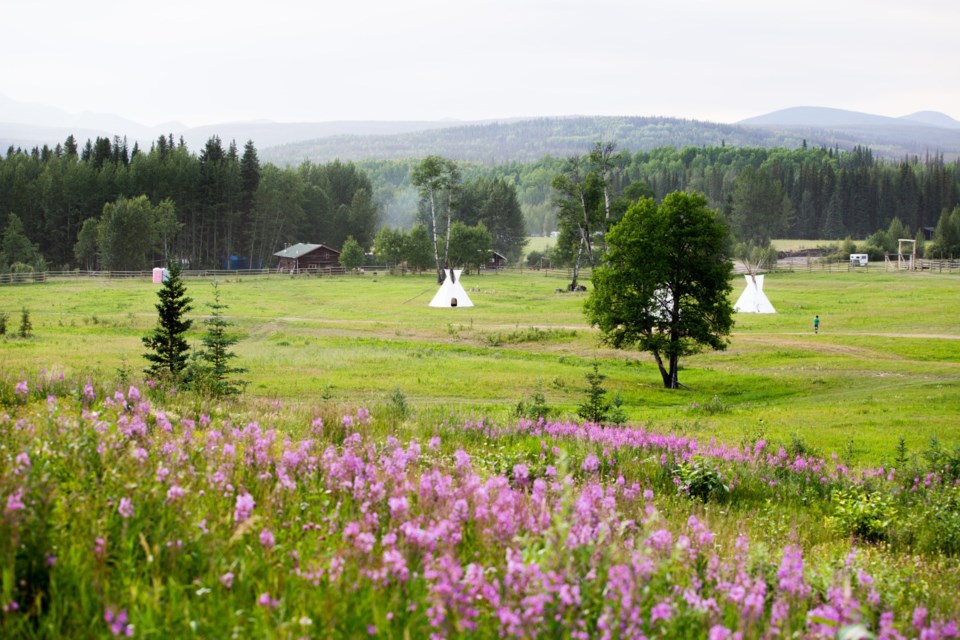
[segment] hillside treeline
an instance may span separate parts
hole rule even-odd
[[[738,188],[749,179],[770,179],[786,196],[791,212],[781,237],[816,239],[864,238],[878,229],[886,229],[895,216],[913,230],[935,227],[944,210],[952,210],[960,201],[960,161],[946,163],[941,156],[913,157],[895,161],[876,159],[869,149],[859,147],[849,152],[821,148],[775,149],[716,147],[663,148],[634,154],[622,151],[614,156],[614,168],[610,173],[611,188],[616,195],[629,183],[644,182],[653,190],[657,200],[676,190],[701,192],[707,197],[711,207],[730,214]],[[561,170],[564,160],[547,158],[532,164],[516,163],[493,168],[494,173],[513,177],[518,183],[520,196],[532,233],[544,233],[556,228],[555,210],[551,205],[551,181]]]
[[[88,267],[92,248],[95,232],[99,238],[104,229],[88,226],[87,242],[77,246],[88,219],[102,222],[105,204],[146,195],[156,218],[148,261],[158,265],[171,252],[195,267],[269,266],[272,253],[293,242],[320,242],[339,248],[349,235],[369,250],[380,226],[409,229],[416,221],[420,197],[410,178],[416,160],[368,160],[355,164],[336,161],[282,168],[260,161],[252,141],[240,149],[213,136],[196,155],[170,136],[158,138],[146,152],[121,140],[100,138],[79,148],[72,137],[56,147],[28,150],[11,149],[0,160],[0,230],[21,231],[4,234],[8,266],[30,253],[47,268]],[[886,161],[862,146],[851,151],[802,145],[797,149],[720,146],[663,148],[634,153],[620,147],[611,157],[607,179],[611,197],[617,198],[629,184],[646,183],[658,200],[676,190],[703,192],[711,205],[733,219],[749,209],[752,220],[776,219],[767,229],[772,236],[816,239],[865,238],[898,218],[911,232],[934,228],[960,201],[960,161],[946,162],[940,154]],[[553,184],[567,160],[548,156],[531,163],[514,162],[501,164],[461,163],[465,185],[475,181],[515,190],[529,233],[545,234],[559,229]],[[143,233],[112,233],[113,239],[147,242]],[[127,209],[112,210],[110,220],[120,224]],[[515,259],[516,247],[494,247]],[[98,254],[93,259],[102,267],[111,261]],[[583,141],[583,153],[594,143]],[[171,205],[176,218],[168,220]]]
[[[3,226],[9,227],[8,215],[15,215],[36,253],[49,268],[92,267],[78,252],[78,240],[85,241],[83,230],[91,230],[90,219],[102,224],[91,232],[99,237],[99,250],[125,245],[124,254],[147,257],[146,263],[159,263],[165,256],[176,255],[195,267],[225,268],[228,264],[267,265],[273,252],[292,242],[322,242],[338,248],[349,235],[367,247],[373,240],[379,219],[369,178],[353,165],[336,162],[321,166],[305,163],[295,168],[281,169],[269,164],[261,165],[252,141],[239,150],[234,142],[225,147],[218,137],[211,138],[197,155],[170,137],[160,137],[147,152],[127,147],[125,140],[100,138],[79,149],[71,135],[62,146],[24,151],[11,149],[0,161],[0,214]],[[140,269],[146,264],[128,264],[117,255],[99,255],[103,268]]]
[[[638,152],[667,147],[675,148],[716,146],[778,148],[798,148],[806,141],[813,147],[852,149],[859,145],[871,148],[879,157],[896,158],[936,151],[955,159],[960,151],[960,130],[893,122],[885,125],[803,126],[748,126],[659,117],[599,116],[551,117],[427,128],[417,131],[387,134],[375,133],[315,136],[311,139],[264,148],[263,158],[280,166],[296,164],[306,157],[318,163],[335,159],[359,161],[371,158],[400,160],[437,154],[461,162],[474,162],[491,165],[513,162],[532,163],[546,156],[565,157],[585,153],[595,141],[616,141],[620,148]]]
[[[776,148],[720,146],[700,147],[664,147],[634,154],[622,148],[612,156],[613,166],[608,177],[614,198],[630,183],[647,183],[658,201],[675,190],[703,192],[712,207],[731,215],[737,190],[746,191],[748,181],[772,181],[772,192],[785,194],[788,213],[785,227],[779,230],[778,236],[809,239],[865,238],[879,229],[886,229],[895,217],[913,232],[936,227],[944,211],[950,211],[960,203],[960,160],[947,162],[939,155],[905,157],[897,161],[876,158],[869,148],[856,147],[851,151],[820,147]],[[529,233],[543,236],[559,228],[551,181],[562,172],[566,158],[546,157],[532,163],[514,162],[490,166],[478,164],[465,166],[465,178],[478,174],[505,179],[516,186]],[[373,160],[357,162],[370,176],[383,201],[387,217],[396,224],[410,223],[402,214],[416,198],[416,190],[410,185],[409,173],[416,160]],[[771,215],[781,213],[780,202],[771,203]],[[584,142],[581,154],[589,151],[593,143]]]

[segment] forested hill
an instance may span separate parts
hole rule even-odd
[[[669,118],[584,116],[584,117],[541,118],[503,123],[474,124],[395,135],[347,135],[330,137],[266,148],[261,151],[262,159],[279,165],[296,164],[305,159],[324,161],[335,159],[347,160],[416,158],[428,155],[440,155],[456,160],[492,164],[535,161],[546,156],[563,157],[581,154],[599,140],[616,140],[619,148],[637,151],[666,146],[719,146],[723,144],[738,146],[766,146],[770,136],[758,130],[730,125]]]
[[[313,161],[416,158],[434,154],[457,160],[493,164],[534,161],[546,156],[565,157],[581,154],[598,140],[616,140],[619,148],[636,152],[667,146],[677,148],[715,146],[796,148],[804,145],[850,150],[858,146],[868,146],[877,156],[899,159],[904,157],[940,154],[948,160],[960,157],[960,130],[893,121],[885,124],[829,127],[769,124],[731,125],[670,118],[596,116],[591,117],[542,118],[504,123],[476,124],[392,135],[340,135],[261,149],[261,158],[278,165],[295,165],[306,159]]]

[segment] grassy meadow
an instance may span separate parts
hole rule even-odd
[[[356,405],[383,402],[399,388],[413,407],[505,419],[521,401],[541,392],[555,416],[574,416],[585,394],[591,363],[598,360],[609,393],[620,393],[629,420],[663,430],[734,443],[761,432],[772,441],[798,439],[825,453],[845,453],[851,463],[874,464],[891,457],[901,436],[915,452],[933,437],[957,444],[956,416],[960,413],[960,278],[945,275],[868,273],[778,274],[768,276],[765,288],[778,313],[774,315],[739,314],[727,351],[697,355],[682,362],[681,380],[689,391],[662,390],[654,362],[645,354],[604,349],[582,315],[583,294],[556,294],[564,280],[561,273],[523,272],[465,276],[464,283],[476,307],[446,310],[426,307],[436,288],[430,277],[373,275],[327,278],[224,278],[219,283],[228,316],[243,340],[235,347],[239,364],[249,369],[249,395],[305,404],[331,399]],[[155,324],[156,285],[137,280],[76,280],[0,288],[0,311],[8,313],[8,333],[15,333],[22,307],[28,307],[36,336],[27,341],[8,338],[1,343],[2,371],[8,377],[42,368],[109,379],[122,371],[136,379],[145,364],[139,339]],[[213,291],[208,280],[187,280],[196,338]],[[812,315],[821,315],[821,334],[812,335]],[[744,281],[734,280],[734,300]]]
[[[239,336],[237,364],[249,368],[247,390],[239,399],[214,400],[142,379],[141,337],[155,325],[156,285],[136,280],[62,280],[0,288],[0,312],[8,316],[0,347],[0,637],[407,638],[958,638],[960,632],[960,434],[960,276],[856,272],[771,274],[764,284],[777,315],[739,315],[728,350],[687,358],[680,375],[688,390],[666,391],[649,356],[603,348],[582,315],[583,294],[554,293],[566,283],[563,273],[523,272],[464,276],[474,308],[430,309],[436,285],[429,276],[231,277],[219,279],[220,299]],[[575,418],[595,362],[628,416],[624,425],[581,423]],[[188,279],[198,343],[212,282]],[[542,395],[546,416],[517,417],[516,409]],[[16,338],[23,308],[29,309],[33,337]],[[821,317],[820,334],[811,332],[814,313]]]

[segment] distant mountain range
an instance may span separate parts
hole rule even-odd
[[[898,118],[820,107],[794,107],[727,124],[668,118],[586,116],[516,119],[482,122],[430,121],[357,121],[298,123],[278,123],[267,121],[228,123],[192,128],[173,122],[150,128],[112,114],[72,114],[44,105],[22,103],[0,95],[0,150],[13,146],[27,149],[46,144],[53,147],[72,133],[80,144],[97,137],[126,136],[131,147],[136,140],[146,150],[158,136],[172,133],[175,139],[182,137],[190,149],[198,151],[211,136],[217,135],[226,143],[235,140],[239,146],[253,139],[262,160],[281,165],[296,164],[306,159],[313,161],[415,158],[434,153],[459,160],[489,163],[536,160],[548,155],[558,157],[585,153],[596,141],[615,141],[619,148],[637,152],[664,146],[749,146],[794,148],[804,144],[849,150],[858,145],[871,148],[876,155],[892,158],[940,153],[948,160],[960,158],[960,122],[940,112],[923,111]]]

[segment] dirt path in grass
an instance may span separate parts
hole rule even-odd
[[[874,332],[831,332],[823,331],[818,335],[831,336],[855,336],[897,338],[920,339],[944,339],[953,340],[960,339],[960,334],[916,334]],[[811,335],[811,332],[793,332],[791,333],[776,333],[760,334],[756,333],[744,334],[732,334],[736,337],[743,339],[751,337],[768,337],[774,339],[781,336],[792,336]]]

